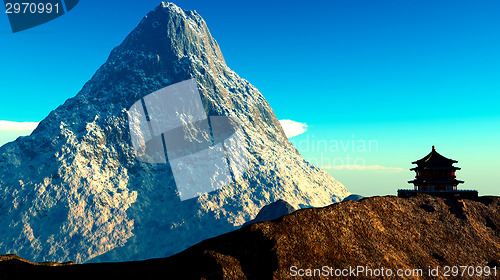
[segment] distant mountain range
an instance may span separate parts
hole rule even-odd
[[[313,280],[344,274],[346,279],[457,279],[444,274],[448,265],[448,274],[452,276],[451,266],[466,266],[466,272],[473,276],[459,279],[498,279],[500,258],[500,197],[481,197],[476,201],[437,198],[425,194],[407,199],[392,196],[365,198],[359,202],[346,201],[321,208],[302,209],[273,221],[255,223],[238,230],[204,241],[172,257],[138,262],[72,265],[57,267],[30,264],[11,256],[3,257],[4,261],[0,261],[0,275],[10,279],[104,279],[294,279],[301,275],[316,275]],[[378,273],[379,277],[366,277],[365,273]],[[392,273],[393,278],[380,276],[383,269],[386,276]],[[398,273],[403,276],[395,277]]]
[[[275,115],[261,93],[247,81],[241,78],[227,66],[217,43],[212,37],[204,20],[194,11],[185,11],[171,3],[164,2],[146,16],[118,47],[113,49],[108,59],[75,97],[70,99],[49,114],[38,126],[32,134],[0,147],[0,254],[12,253],[36,262],[49,261],[63,262],[69,260],[77,262],[129,261],[165,257],[175,254],[201,241],[236,229],[254,218],[262,207],[283,198],[296,209],[301,205],[320,207],[340,201],[351,193],[326,172],[304,160],[286,137]],[[148,95],[169,86],[194,79],[206,116],[221,116],[230,118],[238,124],[243,140],[238,154],[226,150],[227,156],[244,157],[249,167],[231,183],[209,193],[191,199],[181,200],[172,170],[174,165],[170,160],[165,163],[150,163],[139,160],[130,133],[129,110]],[[190,125],[190,135],[212,136],[213,128],[209,133]]]

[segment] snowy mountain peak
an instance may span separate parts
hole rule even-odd
[[[324,171],[306,162],[288,140],[268,103],[257,89],[226,66],[218,44],[212,37],[203,19],[195,12],[184,11],[172,4],[165,2],[148,14],[114,51],[75,97],[70,99],[49,114],[32,134],[0,147],[0,254],[12,253],[34,261],[67,261],[86,262],[138,260],[172,255],[200,241],[235,229],[256,216],[260,208],[279,199],[284,199],[297,209],[299,205],[323,206],[340,200],[350,194],[343,186]],[[181,199],[176,186],[175,167],[170,160],[165,163],[150,163],[138,159],[130,129],[130,108],[151,94],[166,87],[193,79],[198,91],[202,108],[206,116],[226,117],[238,124],[242,141],[238,142],[238,149],[226,150],[227,158],[245,158],[248,165],[231,183],[211,192],[186,200]],[[201,140],[193,135],[207,135],[206,131],[186,124],[191,141]]]

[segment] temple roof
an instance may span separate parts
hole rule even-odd
[[[454,171],[461,170],[461,168],[460,167],[448,166],[419,166],[409,169],[412,171],[433,170],[449,170]]]
[[[419,160],[412,162],[412,164],[425,165],[452,165],[453,163],[457,163],[458,161],[447,158],[438,153],[435,149],[435,146],[432,146],[432,151],[426,156]]]

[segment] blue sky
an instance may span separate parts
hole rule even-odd
[[[406,181],[412,180],[411,162],[426,155],[434,144],[440,153],[459,161],[458,178],[466,181],[462,188],[477,188],[481,193],[500,195],[500,184],[495,177],[500,141],[500,31],[500,1],[358,1],[354,0],[290,1],[231,1],[175,1],[182,9],[197,10],[207,22],[212,34],[218,42],[229,66],[260,89],[279,118],[307,124],[306,132],[291,138],[305,158],[322,166],[352,192],[364,195],[395,194],[397,189],[411,187]],[[37,122],[67,99],[75,95],[105,61],[111,50],[120,43],[148,11],[159,5],[160,1],[83,1],[69,13],[51,22],[27,31],[12,34],[6,14],[0,15],[1,84],[0,121]],[[0,142],[15,137],[17,132],[0,130]],[[354,149],[336,149],[335,145],[347,147],[350,141],[358,146]],[[371,149],[360,149],[363,143],[373,143]]]

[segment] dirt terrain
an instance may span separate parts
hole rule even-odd
[[[70,264],[55,266],[51,263],[39,264],[30,263],[13,256],[5,256],[0,259],[0,279],[201,279],[301,279],[306,277],[294,277],[304,275],[309,279],[323,279],[343,275],[342,279],[374,279],[378,278],[395,279],[499,279],[500,271],[494,277],[495,269],[500,263],[500,197],[481,197],[476,201],[456,199],[446,199],[421,195],[407,199],[398,198],[393,196],[365,198],[358,202],[347,201],[320,208],[302,209],[272,221],[252,224],[235,231],[204,241],[172,257],[134,262],[87,264]],[[468,277],[451,277],[456,273],[461,276],[462,272]],[[402,273],[403,277],[396,277],[396,273]],[[448,277],[444,276],[449,265]],[[492,275],[484,277],[486,271]],[[451,266],[469,266],[463,268]],[[388,273],[392,273],[392,277],[387,277]]]

